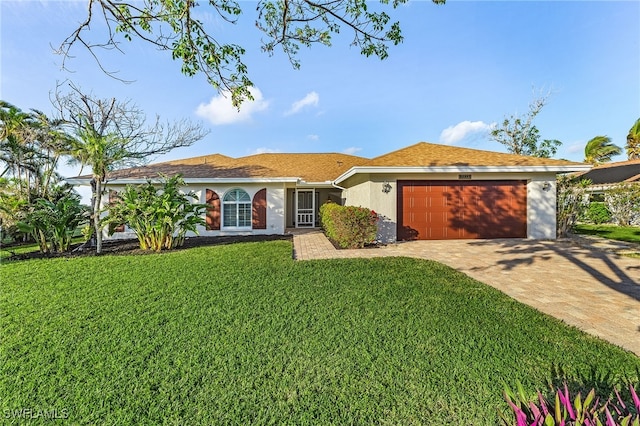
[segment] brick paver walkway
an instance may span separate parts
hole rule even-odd
[[[335,258],[403,256],[435,260],[448,265],[478,280],[494,287],[521,302],[562,320],[567,323],[622,347],[640,356],[640,259],[620,256],[610,251],[608,245],[600,240],[583,240],[579,243],[573,240],[541,241],[516,239],[512,240],[466,240],[405,242],[374,249],[350,250],[336,250],[320,231],[307,231],[294,234],[294,258],[301,260]]]

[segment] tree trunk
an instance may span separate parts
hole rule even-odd
[[[95,184],[92,185],[94,192],[93,197],[92,210],[94,233],[96,240],[96,253],[99,254],[102,252],[102,233],[100,227],[100,211],[102,192],[102,178],[97,176],[94,177]]]

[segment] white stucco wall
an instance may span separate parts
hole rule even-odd
[[[346,205],[361,206],[375,210],[381,218],[378,228],[378,238],[386,243],[396,241],[397,223],[397,180],[441,180],[458,181],[458,173],[431,173],[429,174],[356,174],[340,184],[347,189],[341,193]],[[534,239],[554,239],[556,235],[556,190],[554,173],[473,173],[473,180],[527,180],[527,237]],[[244,229],[224,229],[213,231],[206,230],[204,226],[199,228],[199,236],[214,236],[260,234],[284,234],[286,229],[286,186],[282,183],[247,183],[245,184],[207,184],[189,185],[183,188],[184,193],[192,190],[198,194],[200,203],[206,202],[206,188],[215,191],[222,199],[227,191],[234,188],[240,188],[247,192],[252,200],[256,192],[267,187],[267,228],[262,230]],[[105,234],[105,238],[135,238],[135,234],[126,228],[124,233],[116,233],[110,237]],[[125,186],[108,185],[107,188],[121,192]],[[108,190],[103,197],[103,208],[109,201]],[[391,187],[388,193],[383,192],[384,183],[389,183]]]
[[[350,178],[341,184],[346,188],[343,195],[346,205],[363,206],[374,210],[381,216],[378,237],[381,241],[392,242],[396,240],[397,226],[397,180],[441,180],[458,181],[458,173],[433,173],[425,174],[388,175],[383,174],[369,175],[357,175]],[[527,237],[533,239],[556,239],[556,178],[555,173],[473,173],[473,180],[527,180]],[[387,194],[382,191],[385,181],[391,185],[391,190]],[[548,189],[543,189],[548,182]]]
[[[263,188],[266,188],[267,202],[267,224],[266,229],[226,229],[222,225],[220,230],[210,231],[205,229],[205,227],[199,227],[199,232],[201,236],[245,235],[258,235],[281,234],[285,234],[285,188],[283,184],[273,184],[258,183],[254,184],[245,184],[239,185],[235,184],[215,185],[201,185],[193,189],[199,194],[201,202],[206,202],[206,189],[210,189],[216,192],[220,196],[221,204],[225,193],[232,189],[239,188],[247,192],[252,200],[256,193]]]
[[[261,189],[266,188],[267,202],[267,224],[266,229],[226,229],[222,225],[220,230],[208,230],[203,226],[198,227],[199,236],[205,236],[250,235],[251,234],[256,235],[285,234],[285,188],[284,184],[278,183],[251,183],[238,185],[228,184],[208,184],[188,185],[182,188],[182,193],[187,193],[193,190],[198,196],[198,203],[206,203],[206,190],[210,189],[216,192],[219,196],[221,200],[221,205],[225,193],[231,189],[239,188],[247,192],[252,200],[255,194]],[[136,238],[135,234],[127,227],[125,227],[125,232],[114,233],[111,237],[107,235],[107,230],[103,231],[105,239],[123,239]],[[103,208],[107,206],[109,199],[108,190],[122,191],[125,186],[109,185],[102,201]],[[196,234],[189,232],[186,237],[196,236]]]
[[[527,185],[527,230],[528,238],[535,239],[556,239],[556,177],[553,173],[552,175],[533,176]]]

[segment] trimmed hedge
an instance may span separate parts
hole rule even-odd
[[[321,206],[320,211],[321,223],[327,237],[340,247],[344,249],[351,248],[363,248],[366,243],[371,243],[376,241],[378,216],[374,211],[367,208],[352,206],[343,206],[333,203],[326,203]]]

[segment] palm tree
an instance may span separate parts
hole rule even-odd
[[[611,138],[607,136],[596,136],[587,142],[585,149],[585,162],[592,164],[599,164],[611,161],[611,157],[622,153],[622,149],[611,142]]]
[[[35,130],[37,139],[38,151],[40,152],[39,161],[39,166],[41,178],[39,184],[41,188],[40,192],[42,197],[49,199],[50,191],[54,189],[52,183],[56,183],[61,179],[56,171],[60,158],[70,149],[70,145],[73,139],[66,131],[63,126],[64,123],[60,120],[48,118],[42,111],[32,109]]]
[[[101,134],[87,120],[84,128],[77,129],[77,137],[72,140],[67,154],[71,158],[70,162],[90,167],[92,171],[92,192],[91,219],[96,239],[96,253],[101,253],[102,247],[102,238],[100,214],[100,208],[102,200],[103,187],[106,182],[108,172],[112,170],[123,161],[131,157],[132,153],[127,150],[127,141],[111,133]]]
[[[91,168],[92,174],[92,199],[91,218],[96,239],[96,252],[100,254],[102,247],[102,239],[100,209],[104,188],[109,172],[121,167],[129,167],[146,162],[152,157],[170,152],[174,148],[189,146],[201,139],[207,134],[201,127],[184,120],[172,125],[163,125],[158,116],[152,124],[148,125],[143,111],[129,101],[118,101],[114,98],[102,99],[84,93],[76,86],[70,85],[71,91],[66,94],[56,91],[54,106],[57,110],[62,129],[66,129],[73,137],[65,154],[81,166]]]
[[[26,194],[30,178],[35,168],[32,160],[37,153],[31,145],[34,125],[34,118],[32,114],[24,112],[15,106],[5,101],[0,101],[0,161],[5,164],[0,177],[8,173],[16,179],[19,185],[20,192]]]
[[[640,159],[640,117],[634,124],[631,128],[627,137],[627,143],[625,147],[627,155],[629,160],[636,159]]]
[[[49,185],[56,182],[57,175],[55,171],[61,153],[65,150],[65,146],[69,139],[68,135],[59,127],[60,123],[49,119],[45,114],[39,111],[24,112],[8,102],[0,101],[0,177],[6,176],[15,179],[21,191],[29,198],[32,192],[36,198],[47,197],[51,189]]]

